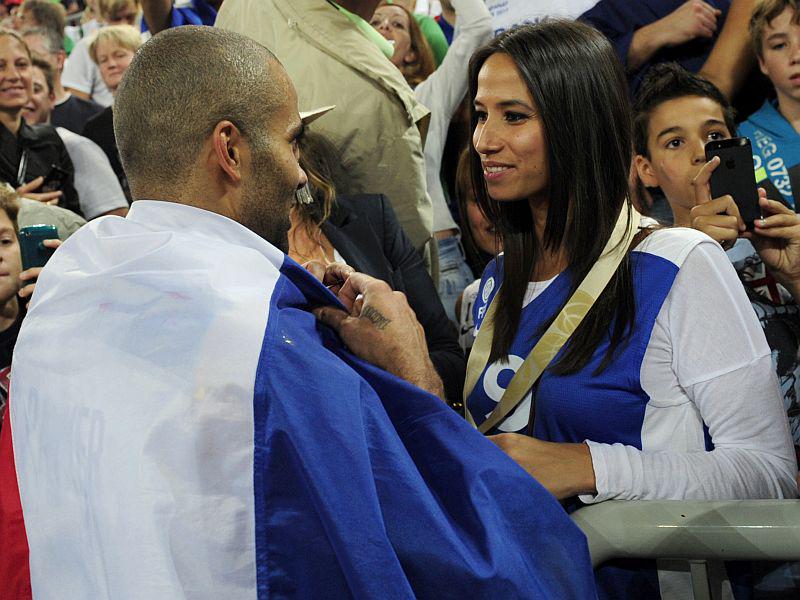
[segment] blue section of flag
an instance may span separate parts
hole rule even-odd
[[[433,396],[349,355],[335,334],[317,323],[307,307],[332,302],[330,293],[288,258],[270,302],[270,314],[255,382],[255,451],[254,468],[258,597],[461,598],[592,598],[596,597],[586,540],[555,499],[506,455]]]

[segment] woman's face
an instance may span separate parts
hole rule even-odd
[[[31,61],[25,49],[19,41],[8,35],[0,35],[0,110],[11,110],[20,109],[27,103],[32,91],[31,68]]]
[[[391,5],[389,6],[381,6],[377,8],[369,23],[386,39],[394,42],[394,51],[391,62],[399,68],[405,64],[412,62],[416,59],[415,53],[411,47],[410,23],[408,15],[401,7]]]
[[[125,48],[110,40],[102,40],[97,44],[96,51],[96,57],[101,76],[106,85],[112,92],[115,92],[121,81],[123,76],[135,55],[132,50]]]
[[[474,102],[477,120],[473,136],[473,144],[480,157],[489,195],[496,201],[534,200],[547,193],[549,178],[547,151],[543,125],[532,97],[514,62],[506,53],[496,53],[488,58],[479,72],[477,93]]]

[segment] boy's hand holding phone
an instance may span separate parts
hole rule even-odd
[[[738,207],[730,193],[713,199],[710,185],[711,175],[720,163],[721,159],[717,155],[705,164],[692,181],[695,197],[695,206],[690,210],[691,227],[704,233],[719,243],[726,249],[730,248],[735,242],[746,230],[746,226],[740,214]]]
[[[800,302],[800,215],[780,202],[767,199],[764,189],[759,189],[760,196],[759,201],[762,211],[763,218],[755,221],[754,232],[747,232],[743,237],[750,238],[759,255],[777,281],[783,285],[792,295],[796,302]]]
[[[40,274],[43,267],[32,267],[21,272],[19,276],[22,286],[18,293],[20,298],[29,300],[26,303],[26,309],[30,302],[30,299],[35,289],[36,280]],[[40,242],[44,246],[53,250],[57,249],[63,242],[59,239],[46,239]]]

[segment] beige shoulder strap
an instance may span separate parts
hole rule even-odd
[[[484,434],[502,421],[519,405],[586,315],[605,288],[622,261],[639,227],[641,216],[634,208],[626,204],[621,211],[612,234],[599,258],[553,322],[529,354],[510,382],[499,403],[478,429]],[[467,399],[487,365],[492,343],[494,318],[497,303],[493,300],[482,323],[469,358],[464,389],[464,403],[467,420],[475,426],[467,403]]]

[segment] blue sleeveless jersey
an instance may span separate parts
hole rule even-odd
[[[671,229],[655,232],[630,253],[636,306],[636,316],[629,342],[618,350],[614,359],[600,374],[594,374],[609,348],[610,335],[603,340],[586,366],[577,374],[557,375],[544,371],[536,391],[534,437],[543,441],[578,443],[588,440],[608,444],[621,443],[641,450],[646,408],[650,398],[641,385],[641,368],[657,317],[671,289],[685,256],[704,238],[686,230]],[[572,284],[572,276],[568,269],[555,278],[542,292],[523,308],[520,324],[507,360],[487,365],[468,398],[468,406],[476,424],[480,425],[497,405],[512,378],[539,339],[542,326],[567,300]],[[596,572],[600,598],[635,598],[658,597],[658,580],[654,561],[624,560],[611,563]],[[485,269],[473,310],[477,332],[503,280],[503,258],[502,254]],[[530,392],[520,405],[489,434],[505,432],[526,433],[530,414],[531,398]],[[568,511],[578,509],[582,505],[575,499],[567,503]],[[704,426],[706,451],[713,449],[713,444]],[[565,353],[563,347],[555,360]]]

